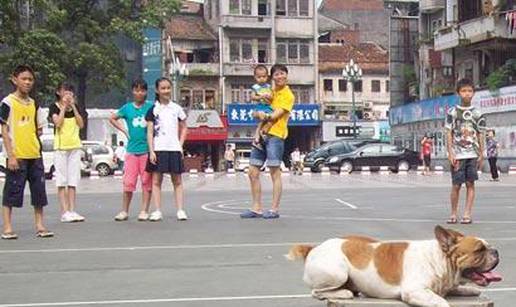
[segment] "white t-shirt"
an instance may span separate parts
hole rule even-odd
[[[177,151],[182,152],[182,147],[179,141],[178,126],[179,121],[184,121],[187,117],[181,106],[171,101],[167,105],[155,102],[154,106],[147,112],[146,120],[154,123],[154,151]]]
[[[300,162],[301,160],[300,156],[300,152],[298,151],[293,151],[291,154],[291,158],[293,162]]]

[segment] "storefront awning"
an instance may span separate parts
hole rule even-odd
[[[214,141],[218,142],[227,140],[228,135],[227,122],[227,118],[218,114],[218,112],[214,110],[191,110],[188,115],[187,122],[188,132],[186,141]]]

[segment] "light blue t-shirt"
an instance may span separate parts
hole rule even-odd
[[[147,100],[141,107],[137,108],[133,102],[128,102],[120,108],[117,112],[118,117],[123,118],[125,121],[128,128],[129,139],[127,146],[127,153],[134,154],[143,154],[148,153],[147,132],[147,123],[145,119],[145,116],[149,109],[152,109],[153,104]]]

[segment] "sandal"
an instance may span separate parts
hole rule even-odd
[[[457,224],[458,221],[456,217],[451,217],[445,222],[448,224]]]
[[[46,230],[39,230],[38,232],[37,230],[36,237],[41,238],[50,238],[54,236],[54,233],[50,231]]]
[[[248,209],[246,210],[240,214],[240,217],[243,219],[262,218],[264,214],[256,212],[249,209]]]
[[[472,224],[472,220],[471,217],[463,217],[460,223],[463,224]]]
[[[16,233],[12,232],[5,232],[7,233],[2,233],[1,235],[1,239],[8,240],[15,240],[19,237],[18,236]]]

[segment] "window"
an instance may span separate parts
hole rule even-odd
[[[298,43],[294,41],[290,41],[288,45],[288,63],[298,63]]]
[[[252,41],[250,40],[242,40],[242,57],[243,61],[249,61],[249,62],[253,60],[252,45]]]
[[[309,44],[304,42],[301,42],[299,47],[300,63],[305,64],[306,64],[310,63],[309,46]]]
[[[298,63],[306,64],[311,63],[310,49],[310,45],[308,41],[302,40],[282,40],[278,41],[276,46],[277,50],[277,59],[278,63],[289,64],[300,64]]]
[[[400,153],[401,151],[401,150],[398,146],[388,145],[383,145],[382,148],[382,153],[386,153],[391,154]]]
[[[296,16],[298,15],[297,4],[298,0],[287,0],[288,2],[288,16]]]
[[[286,14],[286,0],[277,0],[276,5],[276,15],[281,16],[285,16]]]
[[[380,92],[381,90],[381,84],[380,80],[372,80],[371,83],[371,91],[374,92]]]
[[[109,154],[109,150],[106,146],[102,145],[95,145],[92,150],[95,155]]]
[[[191,100],[191,93],[190,89],[181,89],[180,92],[180,102],[181,106],[185,108],[189,107]]]
[[[304,86],[292,86],[291,89],[295,97],[295,103],[310,103],[311,101],[311,91],[310,87]]]
[[[231,87],[231,96],[232,102],[236,102],[240,103],[249,102],[251,101],[251,84],[232,84]]]
[[[230,0],[229,5],[230,14],[240,14],[240,0]]]
[[[341,79],[339,79],[338,82],[339,92],[346,92],[347,90],[347,80]]]
[[[372,145],[374,146],[370,146],[363,149],[362,152],[364,155],[368,156],[380,154],[380,152],[381,146],[379,145]]]
[[[357,80],[359,81],[355,81],[353,85],[354,85],[353,87],[355,92],[362,92],[362,80]]]
[[[309,16],[309,1],[311,0],[299,0],[299,16]]]
[[[278,43],[277,46],[277,59],[278,63],[286,64],[287,62],[287,56],[286,43]]]
[[[323,81],[323,85],[324,91],[333,91],[333,80],[331,79],[324,79]]]
[[[205,108],[208,109],[215,109],[215,101],[216,101],[215,97],[216,93],[215,90],[211,90],[207,89],[206,91],[205,89]]]
[[[259,0],[258,5],[258,15],[261,16],[265,16],[269,14],[268,11],[268,7],[267,0]]]
[[[232,85],[231,88],[231,101],[235,103],[241,102],[240,95],[240,86],[238,85]]]
[[[446,66],[442,68],[443,70],[442,75],[445,77],[451,77],[453,74],[453,67],[449,66]]]
[[[387,80],[385,86],[386,84],[386,92],[389,92],[390,90],[390,82],[391,81]]]
[[[230,62],[239,62],[240,60],[240,47],[239,40],[237,39],[230,39]]]
[[[241,0],[242,8],[242,15],[251,15],[252,13],[252,0]]]
[[[261,39],[259,40],[258,41],[258,63],[267,63],[268,61],[268,56],[269,42],[266,40]]]
[[[204,103],[203,90],[193,90],[192,94],[193,100],[193,109],[204,109]]]

